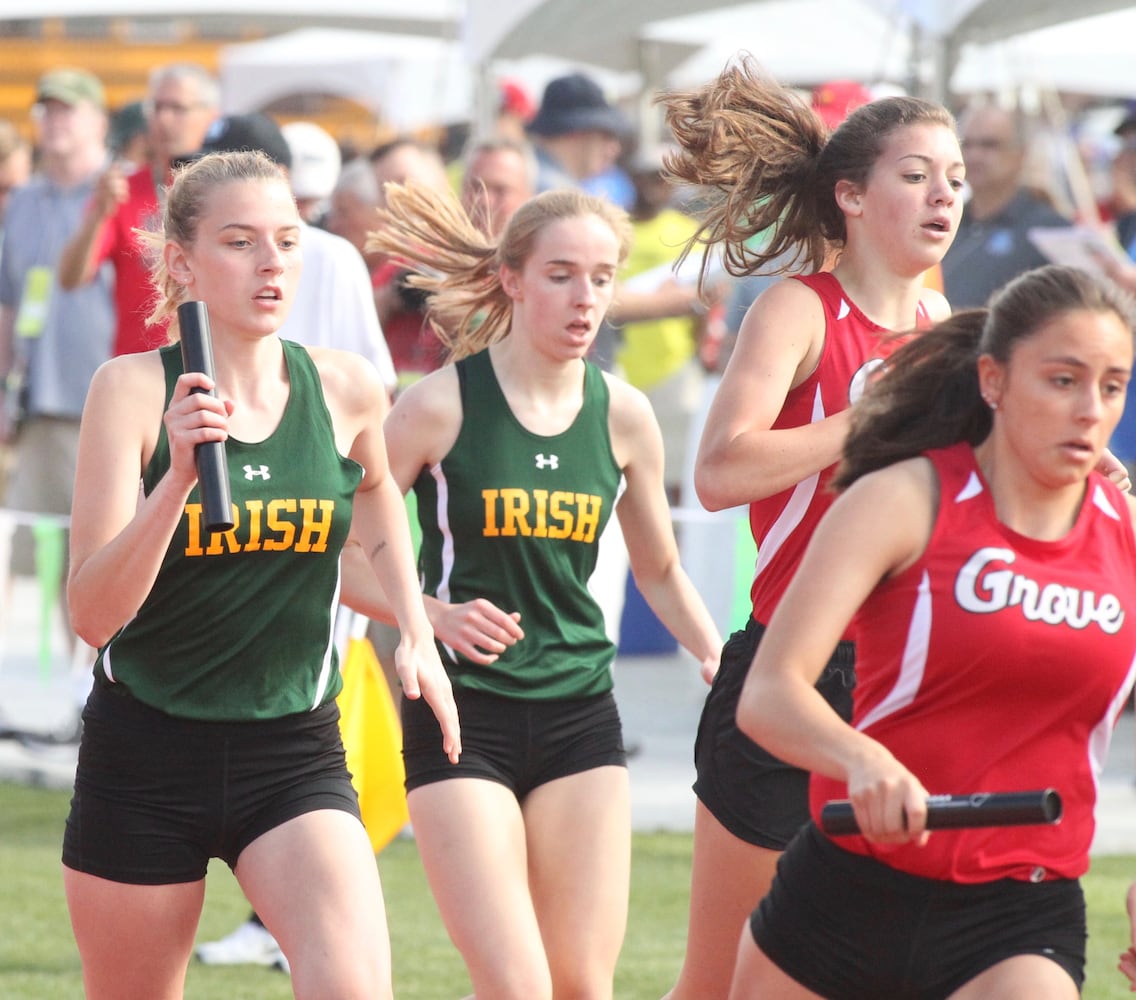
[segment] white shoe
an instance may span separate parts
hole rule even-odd
[[[217,941],[204,943],[197,946],[196,955],[200,962],[210,965],[230,965],[251,964],[277,968],[286,973],[290,972],[288,962],[272,934],[261,924],[251,920],[242,924],[227,936]]]

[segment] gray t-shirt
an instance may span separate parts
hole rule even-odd
[[[63,190],[39,174],[12,193],[5,220],[4,252],[0,259],[0,302],[14,311],[16,319],[14,360],[25,372],[27,414],[79,419],[89,384],[97,366],[110,357],[115,325],[112,266],[104,263],[93,282],[65,292],[57,281],[57,262],[63,248],[78,226],[91,196],[94,179]]]

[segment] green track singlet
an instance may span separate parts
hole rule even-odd
[[[489,666],[477,665],[445,647],[442,654],[455,686],[532,700],[587,696],[611,690],[615,648],[606,636],[602,611],[588,590],[587,582],[595,568],[599,538],[611,514],[623,478],[612,453],[608,423],[609,391],[599,368],[585,365],[583,406],[570,427],[562,433],[544,437],[526,430],[514,416],[497,381],[487,350],[456,363],[463,411],[462,427],[452,449],[437,466],[423,471],[414,485],[423,537],[419,561],[426,593],[455,604],[484,597],[506,612],[519,611],[525,636]]]
[[[235,525],[228,533],[205,533],[197,486],[191,492],[152,589],[136,616],[100,651],[95,672],[124,687],[138,700],[175,716],[204,720],[238,720],[272,718],[313,709],[335,697],[341,686],[332,633],[339,586],[339,554],[350,529],[353,495],[362,477],[361,466],[338,452],[317,369],[303,346],[283,340],[290,385],[289,398],[279,425],[266,440],[251,445],[230,437],[226,443]],[[169,468],[169,447],[164,426],[142,479],[148,495]],[[165,371],[167,405],[182,366],[178,345],[160,351]]]

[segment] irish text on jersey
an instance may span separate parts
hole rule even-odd
[[[603,498],[593,494],[518,488],[483,489],[484,521],[483,536],[488,537],[511,537],[518,536],[538,538],[561,539],[590,543],[595,540],[603,509]]]
[[[335,501],[330,499],[278,498],[269,501],[250,499],[232,505],[234,527],[228,531],[209,533],[205,531],[202,504],[186,503],[184,511],[188,526],[188,537],[185,550],[185,557],[208,556],[265,551],[270,552],[290,550],[299,553],[322,553],[326,551],[335,509]]]

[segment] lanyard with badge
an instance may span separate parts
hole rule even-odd
[[[42,333],[46,322],[55,276],[54,268],[46,265],[34,265],[29,267],[25,275],[18,313],[15,322],[15,332],[18,337],[29,339],[39,337]]]

